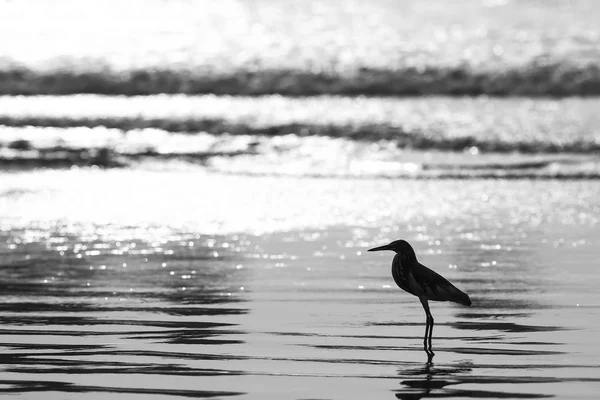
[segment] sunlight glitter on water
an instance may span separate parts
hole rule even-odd
[[[525,221],[538,224],[557,220],[569,224],[596,224],[598,205],[592,206],[593,210],[579,209],[579,205],[596,196],[597,185],[585,182],[575,183],[550,182],[544,185],[527,181],[516,183],[523,191],[504,193],[490,186],[511,186],[508,182],[481,181],[470,183],[471,191],[460,190],[461,181],[397,181],[375,180],[364,181],[308,178],[289,179],[212,174],[200,168],[182,171],[122,170],[101,170],[91,168],[66,171],[41,170],[30,172],[6,173],[2,176],[2,224],[25,227],[37,224],[89,225],[101,227],[100,232],[113,226],[143,229],[183,229],[200,233],[265,232],[340,225],[377,226],[404,223],[416,224],[421,218],[437,218],[442,223],[453,221],[452,226],[458,227],[468,219],[469,210],[497,209],[509,218],[504,221],[489,221],[491,227],[512,222],[516,226]],[[555,202],[567,202],[571,206],[558,209],[552,209]],[[486,223],[485,213],[481,212],[479,223]],[[489,197],[486,202],[481,201],[482,193]],[[538,193],[538,186],[545,188]]]
[[[425,5],[408,1],[314,1],[275,3],[268,1],[249,2],[234,0],[217,2],[180,0],[175,2],[130,0],[126,2],[87,1],[85,8],[77,1],[62,0],[50,6],[45,0],[23,3],[4,0],[0,2],[0,34],[14,39],[4,44],[5,57],[20,63],[33,64],[42,69],[48,61],[61,56],[75,62],[78,58],[99,59],[114,68],[120,69],[169,63],[227,69],[236,66],[281,66],[311,69],[317,72],[353,70],[361,66],[381,67],[405,64],[421,67],[430,64],[454,65],[467,62],[477,65],[524,64],[537,56],[562,57],[578,60],[596,56],[598,6],[593,1],[557,2],[496,2],[467,0],[450,7],[443,1],[431,0]],[[19,23],[23,15],[28,15],[26,27]]]
[[[600,244],[598,186],[594,181],[456,181],[299,179],[221,175],[204,170],[96,169],[5,172],[0,178],[0,279],[4,282],[0,312],[0,346],[9,357],[2,361],[4,389],[26,398],[32,385],[44,394],[59,393],[64,398],[111,393],[134,398],[145,395],[217,397],[245,393],[248,398],[279,398],[291,392],[311,398],[390,398],[432,391],[441,397],[505,397],[518,391],[521,397],[542,396],[598,382],[595,349],[588,321],[597,308],[597,276],[590,269]],[[434,366],[425,366],[422,348],[423,311],[417,300],[395,288],[389,273],[391,254],[374,255],[364,250],[401,237],[412,242],[421,260],[470,294],[475,303],[468,309],[445,304],[432,305],[436,319],[434,342],[437,354]]]
[[[454,178],[490,177],[509,178],[600,178],[600,162],[595,152],[600,144],[597,99],[538,100],[518,99],[459,99],[442,97],[403,99],[322,96],[302,99],[266,96],[260,98],[201,96],[157,96],[126,98],[95,96],[0,97],[0,120],[7,125],[0,127],[0,163],[9,166],[40,166],[61,167],[95,165],[110,167],[128,166],[147,161],[156,165],[164,161],[181,161],[204,166],[212,170],[236,174],[343,177],[354,178],[389,177]]]
[[[325,96],[298,98],[275,96],[246,97],[242,96],[196,96],[166,95],[127,97],[87,95],[72,96],[0,96],[0,117],[7,119],[7,125],[19,123],[36,126],[41,122],[54,126],[85,126],[98,128],[80,137],[67,131],[62,132],[67,142],[74,140],[124,140],[115,131],[102,129],[106,123],[119,128],[119,120],[124,132],[137,128],[167,126],[171,132],[183,131],[195,133],[206,130],[216,135],[229,132],[275,135],[295,133],[301,136],[318,133],[324,135],[369,140],[405,140],[410,146],[419,147],[419,141],[431,141],[431,148],[457,150],[451,143],[473,137],[473,143],[488,143],[489,150],[518,149],[520,144],[531,145],[533,151],[542,151],[550,145],[559,148],[572,144],[579,145],[584,152],[599,142],[598,131],[600,116],[595,112],[598,108],[598,100],[593,98],[541,99],[514,98],[502,99],[485,97],[473,98],[415,97],[410,99]],[[23,139],[42,140],[39,133],[31,130],[21,132]],[[50,129],[43,134],[56,140],[62,133],[57,129]],[[152,134],[159,135],[161,131],[148,131],[150,145],[154,144]],[[5,128],[7,135],[17,135],[20,131]]]

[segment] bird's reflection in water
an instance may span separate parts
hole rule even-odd
[[[512,389],[508,392],[501,391],[506,385],[515,384],[548,382],[544,379],[500,376],[480,375],[474,372],[476,367],[471,360],[467,360],[448,365],[436,366],[429,360],[424,366],[408,368],[398,370],[398,374],[402,379],[399,383],[404,387],[399,390],[394,390],[396,399],[413,400],[431,397],[432,398],[512,398],[521,399],[546,398],[553,397],[552,395],[527,392],[517,392]],[[466,386],[458,387],[452,386],[461,384]]]
[[[407,378],[400,382],[404,387],[402,390],[395,393],[396,398],[401,399],[412,400],[430,397],[446,397],[443,392],[434,391],[437,389],[442,389],[448,386],[462,383],[461,379],[456,375],[471,371],[471,361],[462,362],[455,366],[435,367],[432,361],[433,356],[429,356],[427,362],[421,367],[402,369],[398,369],[398,375]],[[447,397],[453,396],[450,392]]]

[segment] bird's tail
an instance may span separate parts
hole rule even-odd
[[[454,293],[453,294],[451,302],[452,301],[466,306],[470,306],[472,303],[468,295],[465,293],[456,288],[454,289],[456,289]]]

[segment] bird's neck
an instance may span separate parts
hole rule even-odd
[[[407,266],[407,267],[417,263],[417,260],[416,255],[412,254],[399,254],[397,253],[395,257],[402,265]]]

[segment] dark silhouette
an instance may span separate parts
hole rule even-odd
[[[424,341],[424,349],[428,356],[428,362],[431,362],[434,355],[431,344],[434,321],[429,308],[428,300],[437,301],[450,301],[469,306],[471,305],[471,301],[468,295],[458,289],[442,276],[431,270],[418,262],[415,252],[409,243],[403,240],[397,240],[389,244],[367,250],[370,251],[379,251],[388,250],[396,252],[395,256],[392,263],[392,275],[397,285],[402,289],[418,297],[422,304],[426,314],[426,325]]]

